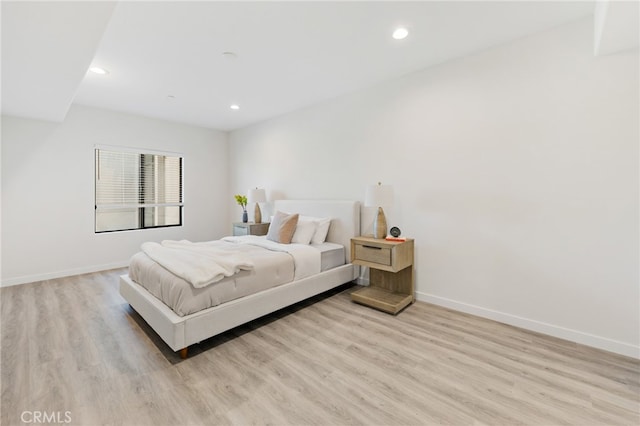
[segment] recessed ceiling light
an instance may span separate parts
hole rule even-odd
[[[230,109],[234,110],[238,110],[241,108],[236,104],[232,104],[230,107]]]
[[[394,31],[392,35],[394,39],[399,40],[403,39],[407,37],[409,33],[407,29],[403,27],[399,27]]]
[[[96,74],[103,75],[109,74],[108,73],[108,71],[100,67],[92,67],[88,70]]]

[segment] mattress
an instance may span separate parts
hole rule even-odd
[[[344,247],[341,245],[333,243],[326,242],[321,244],[311,244],[311,246],[319,250],[321,255],[321,271],[325,271],[345,264],[345,254]]]
[[[293,281],[295,274],[293,261],[291,255],[285,252],[270,251],[259,247],[248,245],[242,245],[241,249],[251,256],[254,263],[254,271],[242,271],[213,284],[202,288],[196,288],[186,281],[170,272],[157,263],[142,252],[138,253],[132,257],[129,268],[129,275],[132,280],[139,284],[173,310],[178,316],[184,316],[251,294]],[[345,264],[344,247],[338,244],[330,243],[309,245],[320,252],[320,264],[321,272]]]

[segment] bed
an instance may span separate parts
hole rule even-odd
[[[150,291],[159,292],[148,283],[149,291],[129,276],[135,274],[131,272],[120,277],[120,293],[124,298],[142,317],[173,351],[180,352],[181,358],[186,358],[189,346],[221,333],[242,324],[354,280],[358,274],[358,268],[350,263],[350,239],[360,234],[360,206],[358,201],[290,200],[279,200],[274,202],[274,212],[279,211],[317,217],[330,217],[331,221],[326,240],[327,246],[323,249],[334,254],[322,255],[323,263],[335,255],[336,244],[344,249],[339,252],[344,254],[344,262],[340,259],[341,266],[327,268],[325,264],[319,273],[264,288],[237,297],[232,294],[220,304],[193,312],[193,302],[189,302],[190,306],[177,313]],[[229,285],[227,293],[232,292],[233,285]]]

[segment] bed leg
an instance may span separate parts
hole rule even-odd
[[[181,359],[186,359],[188,354],[188,347],[184,347],[186,348],[183,348],[179,351]]]

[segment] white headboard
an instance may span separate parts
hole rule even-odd
[[[331,217],[331,223],[327,237],[327,241],[343,245],[345,248],[345,259],[346,263],[350,263],[350,238],[360,235],[360,203],[356,201],[330,200],[276,200],[274,203],[274,211],[280,211],[288,213],[298,213],[302,215],[320,217]]]

